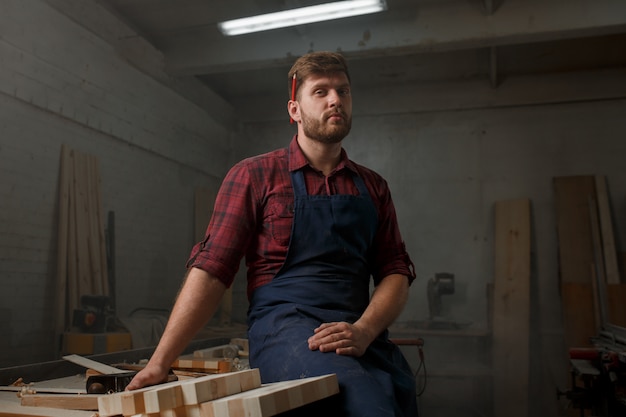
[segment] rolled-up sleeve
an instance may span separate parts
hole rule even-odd
[[[231,168],[224,180],[217,195],[212,216],[206,231],[204,239],[194,245],[187,263],[188,268],[196,267],[204,270],[224,283],[227,287],[231,286],[253,232],[255,221],[255,210],[252,187],[248,170],[244,163],[240,163]]]

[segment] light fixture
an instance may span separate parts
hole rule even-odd
[[[238,19],[218,23],[219,30],[224,34],[230,36],[279,28],[299,25],[360,15],[374,13],[386,10],[386,0],[348,0],[317,5]]]

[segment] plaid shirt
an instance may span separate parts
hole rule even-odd
[[[413,265],[407,253],[399,231],[395,210],[386,181],[378,174],[348,159],[346,152],[342,150],[341,161],[335,170],[327,177],[309,165],[294,136],[289,147],[246,159],[233,166],[224,179],[216,200],[213,214],[204,239],[193,247],[187,266],[203,269],[230,287],[244,255],[246,259],[249,297],[254,289],[271,281],[286,259],[293,220],[294,198],[290,172],[303,168],[307,190],[310,195],[359,194],[349,171],[357,172],[364,180],[378,213],[378,225],[371,253],[371,271],[375,285],[387,275],[398,273],[407,276],[411,283],[415,277]]]

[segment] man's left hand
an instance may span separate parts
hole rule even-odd
[[[365,330],[356,325],[345,322],[332,322],[330,323],[324,323],[314,330],[314,335],[308,339],[309,348],[312,350],[318,350],[321,352],[334,352],[340,355],[355,356],[357,357],[362,356],[373,339],[371,335]]]

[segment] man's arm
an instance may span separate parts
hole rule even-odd
[[[128,391],[146,386],[157,384],[165,381],[172,364],[202,327],[206,324],[216,311],[226,288],[223,283],[203,270],[196,268],[191,268],[179,293],[166,327],[157,347],[146,367],[138,373],[127,387]]]
[[[398,274],[393,274],[384,278],[375,289],[368,307],[359,319],[353,324],[343,322],[331,323],[325,323],[318,327],[308,341],[310,350],[318,349],[322,352],[334,352],[341,355],[360,356],[364,354],[367,348],[382,331],[389,327],[400,314],[408,300],[409,282],[406,276]]]

